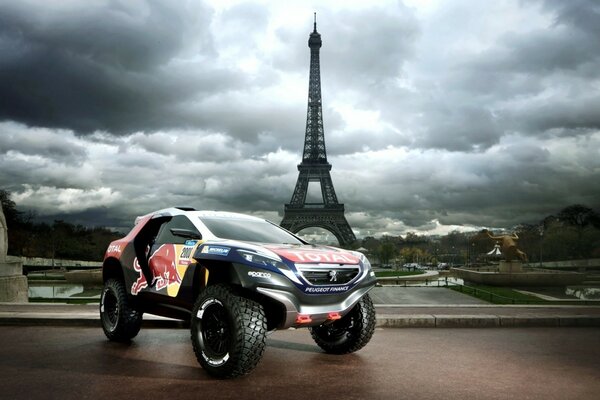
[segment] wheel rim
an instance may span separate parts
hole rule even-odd
[[[114,330],[117,324],[119,316],[119,310],[117,298],[111,290],[107,289],[103,292],[102,307],[102,318],[105,326],[111,330]]]
[[[199,338],[203,352],[211,364],[216,363],[218,364],[223,363],[227,360],[231,339],[231,330],[226,309],[218,300],[213,299],[204,303],[201,309],[201,313],[199,323]]]

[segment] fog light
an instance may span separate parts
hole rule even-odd
[[[312,318],[308,315],[302,314],[298,314],[296,321],[297,324],[304,324],[312,322]]]
[[[330,312],[328,315],[328,319],[332,321],[338,320],[342,318],[342,316],[337,312]]]

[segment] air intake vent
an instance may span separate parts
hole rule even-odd
[[[303,277],[307,281],[312,285],[320,286],[325,285],[341,285],[349,283],[357,277],[360,271],[358,265],[320,264],[296,264],[296,267]]]

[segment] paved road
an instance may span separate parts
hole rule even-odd
[[[221,399],[461,399],[597,399],[600,392],[600,328],[457,329],[378,329],[372,341],[365,349],[352,355],[336,356],[324,354],[313,343],[305,329],[277,332],[270,336],[264,358],[256,370],[250,375],[236,380],[222,381],[209,378],[197,364],[192,352],[188,330],[145,329],[130,346],[108,342],[99,328],[37,327],[6,327],[0,327],[0,397],[8,399],[133,399],[145,397],[155,399],[188,399],[198,398]]]

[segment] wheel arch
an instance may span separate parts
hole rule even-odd
[[[119,260],[113,257],[109,257],[103,262],[103,266],[102,271],[103,282],[105,282],[112,278],[119,280],[124,283],[124,275],[123,271],[122,266]]]
[[[273,330],[280,326],[285,320],[285,306],[281,303],[252,289],[244,287],[241,279],[232,263],[227,261],[205,260],[198,260],[200,268],[197,268],[194,277],[194,299],[198,296],[205,287],[218,284],[226,284],[232,286],[237,294],[250,299],[260,304],[264,309],[267,320],[267,330]],[[208,278],[205,282],[204,273],[205,268],[208,272]]]

